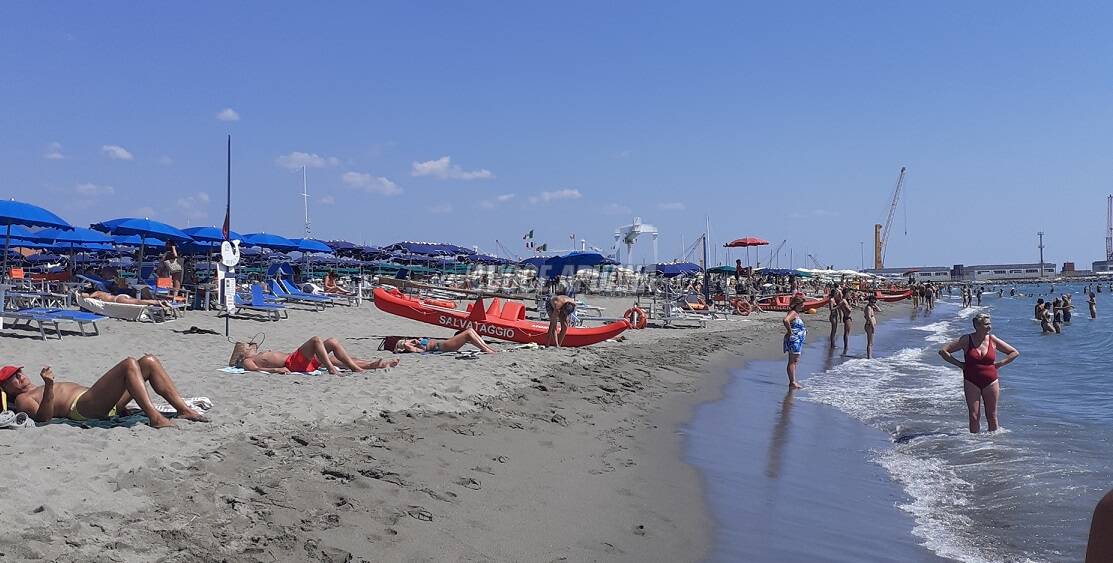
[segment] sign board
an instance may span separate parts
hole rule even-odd
[[[230,275],[225,275],[222,280],[223,288],[224,308],[229,314],[233,314],[236,309],[235,305],[236,285],[236,278]]]

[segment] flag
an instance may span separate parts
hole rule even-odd
[[[575,240],[576,238],[576,237],[575,233],[571,233],[573,234],[570,234],[570,239]]]
[[[534,236],[534,230],[531,229],[527,234],[523,236],[523,240],[529,240],[533,238]]]
[[[536,247],[536,251],[541,252],[543,252],[547,250],[547,243]]]

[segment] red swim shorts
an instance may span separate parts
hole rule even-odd
[[[284,364],[286,368],[292,372],[306,373],[310,373],[316,370],[320,364],[318,360],[315,356],[311,358],[305,358],[299,349],[288,355]]]

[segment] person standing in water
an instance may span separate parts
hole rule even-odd
[[[864,330],[867,338],[866,353],[866,358],[872,358],[872,348],[876,323],[876,319],[875,312],[879,311],[877,304],[877,299],[875,294],[870,294],[864,309]]]
[[[1043,316],[1044,302],[1043,298],[1038,298],[1035,305],[1034,310],[1034,318],[1041,321],[1043,320]]]
[[[1073,306],[1071,302],[1071,298],[1070,294],[1063,294],[1062,299],[1062,319],[1064,324],[1070,324],[1072,316],[1072,312]]]
[[[1061,333],[1062,317],[1062,304],[1061,299],[1055,298],[1051,304],[1051,308],[1053,315],[1052,325],[1054,329],[1055,333]]]
[[[785,330],[783,346],[784,353],[789,354],[786,369],[788,380],[788,385],[792,390],[801,388],[796,379],[796,368],[804,343],[806,335],[806,329],[801,316],[805,300],[803,295],[796,294],[791,298],[789,310],[783,319],[783,323]]]
[[[839,304],[839,311],[842,317],[843,323],[843,342],[844,344],[843,355],[848,354],[848,345],[852,324],[853,308],[845,294],[844,295],[842,300]]]
[[[1092,319],[1096,319],[1096,297],[1094,292],[1090,291],[1088,295],[1088,305],[1090,317]]]
[[[831,328],[830,337],[830,347],[834,347],[840,319],[839,304],[842,299],[842,295],[837,286],[833,286],[830,290],[828,303],[829,309],[829,320]]]
[[[988,314],[980,313],[973,317],[974,332],[964,335],[940,349],[939,354],[945,361],[962,369],[964,381],[964,393],[968,408],[969,431],[977,434],[980,430],[980,420],[983,402],[989,432],[998,430],[997,407],[1000,394],[998,375],[998,369],[1012,362],[1019,356],[1019,352],[1004,341],[991,334],[991,319]],[[964,351],[964,361],[957,360],[952,354],[960,349]],[[996,359],[998,349],[1006,354],[1005,359]]]

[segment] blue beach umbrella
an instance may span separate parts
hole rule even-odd
[[[195,241],[199,243],[214,243],[218,244],[225,241],[221,228],[213,226],[204,226],[202,227],[191,227],[182,230],[187,234]],[[233,231],[229,231],[229,240],[244,240],[240,234]]]
[[[13,225],[52,227],[64,229],[72,229],[71,225],[55,214],[41,207],[26,203],[12,200],[0,201],[0,224],[6,225],[3,268],[5,276],[7,272],[7,251],[11,241],[10,233]]]
[[[157,239],[161,241],[188,242],[194,240],[188,234],[168,224],[146,218],[119,218],[90,225],[92,229],[113,235],[122,235],[126,236],[135,235]]]
[[[261,233],[250,233],[243,235],[242,241],[248,246],[255,246],[282,251],[298,250],[298,244],[287,238],[272,234],[260,232]]]
[[[330,254],[334,251],[327,244],[321,241],[313,239],[291,239],[291,241],[297,244],[297,250],[304,252],[313,252],[328,253]]]

